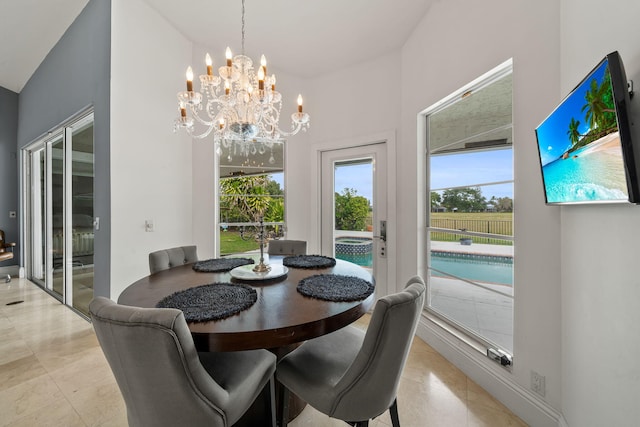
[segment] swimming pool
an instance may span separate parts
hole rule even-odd
[[[504,256],[494,256],[467,254],[448,252],[431,252],[431,258],[430,267],[432,267],[431,274],[438,277],[447,277],[449,275],[479,282],[509,285],[513,285],[513,258]]]
[[[447,277],[454,276],[473,281],[496,284],[513,285],[513,258],[508,256],[494,256],[449,252],[432,251],[430,267],[432,267],[431,274],[437,277]],[[372,239],[357,237],[342,237],[335,240],[335,258],[351,262],[363,267],[371,268],[373,264]]]
[[[372,267],[373,263],[373,258],[372,254],[373,242],[371,238],[367,237],[356,237],[344,236],[335,239],[335,258],[354,263],[364,267]]]
[[[336,252],[335,258],[350,262],[363,267],[367,267],[371,268],[373,264],[373,257],[371,252],[365,254],[337,254]]]

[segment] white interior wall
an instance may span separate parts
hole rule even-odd
[[[209,140],[193,140],[192,157],[193,220],[192,224],[193,242],[197,247],[198,257],[202,260],[213,258],[216,254],[215,238],[216,234],[216,202],[217,194],[215,186],[216,179],[215,172],[216,163],[215,154],[215,145]]]
[[[311,91],[309,112],[312,116],[312,126],[309,132],[309,142],[301,153],[304,162],[296,161],[295,165],[300,174],[305,177],[305,187],[299,195],[296,208],[299,212],[307,212],[308,224],[308,251],[320,254],[320,208],[319,197],[320,189],[318,160],[318,150],[330,148],[335,149],[374,142],[378,142],[381,134],[395,135],[398,126],[400,114],[400,93],[399,88],[400,52],[394,52],[354,66],[338,69],[333,73],[313,79],[310,86]],[[388,247],[388,258],[390,263],[395,262],[395,254],[392,247]],[[395,206],[390,206],[388,210],[394,210],[394,215],[388,214],[387,218],[395,218]],[[396,241],[396,237],[389,235],[390,240]],[[388,224],[390,230],[394,225]]]
[[[190,139],[183,133],[173,134],[172,129],[173,120],[178,116],[176,93],[186,88],[185,70],[192,57],[192,44],[173,28],[154,10],[140,0],[112,0],[111,117],[111,298],[116,300],[123,289],[136,280],[148,274],[148,254],[155,250],[183,245],[192,244],[192,151]],[[145,220],[153,220],[155,232],[145,232]]]
[[[312,81],[314,115],[309,156],[304,169],[313,170],[313,148],[333,140],[357,140],[364,136],[391,129],[397,136],[397,234],[398,248],[392,256],[398,265],[396,279],[398,283],[421,270],[420,260],[423,255],[425,202],[422,171],[424,167],[424,142],[417,138],[417,114],[421,111],[509,58],[514,57],[514,127],[516,178],[516,252],[515,365],[512,374],[506,374],[506,380],[517,384],[524,390],[529,389],[531,369],[546,377],[547,389],[543,403],[557,409],[561,408],[560,359],[560,310],[559,211],[544,205],[535,141],[534,128],[547,114],[558,92],[559,46],[559,4],[551,0],[533,4],[503,0],[494,0],[480,4],[461,0],[434,3],[401,51],[358,66],[342,69]],[[508,389],[486,382],[468,366],[462,366],[470,375],[516,411],[522,409],[511,405],[512,396],[504,396]],[[317,197],[297,199],[300,209],[307,209],[311,224],[317,224]],[[525,408],[520,415],[535,426],[537,412]],[[309,194],[317,194],[319,184],[317,174],[310,181]],[[505,376],[503,368],[488,366],[499,376]],[[445,353],[456,350],[439,345],[439,350]],[[540,22],[545,22],[545,31],[540,31]]]
[[[198,139],[194,138],[192,152],[192,178],[193,200],[193,220],[192,227],[194,244],[197,245],[199,259],[209,259],[216,256],[215,240],[216,232],[215,210],[217,193],[215,186],[215,168],[217,164],[215,157],[215,146],[212,142],[212,138]],[[199,91],[200,87],[198,76],[206,72],[205,56],[208,52],[214,60],[213,66],[215,71],[220,65],[224,57],[224,47],[220,49],[209,49],[195,44],[189,63],[184,65],[185,69],[188,65],[192,66],[194,73],[194,90]]]
[[[515,344],[516,360],[513,372],[507,379],[528,390],[531,368],[547,377],[546,403],[560,409],[560,312],[559,211],[545,207],[539,175],[534,128],[544,117],[558,92],[559,46],[559,4],[551,0],[531,4],[494,0],[480,4],[458,0],[434,3],[401,51],[315,79],[312,83],[314,112],[308,159],[301,170],[314,170],[314,147],[333,141],[359,140],[364,136],[390,130],[397,134],[397,234],[398,248],[391,256],[398,265],[396,279],[397,284],[420,271],[420,260],[423,245],[425,204],[422,170],[424,166],[424,142],[417,139],[417,113],[509,58],[514,57],[514,102],[516,185],[516,283]],[[308,210],[310,224],[317,224],[317,197],[297,199],[298,208]],[[482,382],[481,376],[474,378],[500,398],[505,389]],[[319,185],[317,173],[312,175],[308,194],[317,194]],[[521,415],[530,422],[538,413],[534,411]],[[320,248],[317,239],[311,238],[311,248]],[[547,83],[542,87],[536,84],[541,77]],[[539,30],[539,22],[545,22],[545,32]],[[493,370],[503,372],[502,368],[490,366]],[[449,350],[440,346],[445,354]]]
[[[562,230],[561,234],[562,256],[562,347],[563,413],[569,426],[636,426],[640,417],[640,364],[637,359],[640,352],[640,281],[637,269],[638,261],[636,244],[640,238],[640,207],[627,205],[561,207]],[[640,84],[640,27],[636,24],[640,11],[640,3],[634,0],[617,0],[606,4],[593,0],[562,0],[561,67],[561,92],[557,95],[556,102],[566,95],[609,51],[619,51],[625,66],[628,79]],[[632,118],[637,122],[633,134],[640,144],[640,101],[637,95],[632,101]]]
[[[345,68],[338,68],[332,73],[314,79],[312,85],[314,126],[310,131],[312,138],[311,144],[322,144],[328,142],[373,134],[397,128],[400,110],[400,52],[394,52],[369,61]]]
[[[534,370],[546,377],[546,394],[544,401],[557,410],[561,409],[559,211],[544,205],[535,141],[534,129],[549,111],[557,97],[559,57],[559,6],[556,1],[518,2],[494,0],[479,3],[462,0],[435,3],[404,46],[402,68],[402,124],[398,156],[400,164],[398,182],[404,183],[399,195],[399,205],[403,206],[398,222],[406,225],[400,233],[400,241],[406,242],[404,255],[401,247],[398,271],[416,269],[417,260],[408,255],[414,251],[423,254],[425,200],[420,171],[424,167],[423,142],[416,140],[416,114],[511,57],[514,64],[513,102],[515,190],[515,292],[514,315],[514,366],[511,375],[497,366],[483,367],[484,356],[469,354],[463,357],[458,353],[457,340],[442,341],[428,331],[438,330],[432,325],[422,330],[423,337],[464,370],[471,377],[533,425],[541,425],[554,419],[541,419],[539,412],[519,404],[514,392],[501,383],[487,380],[487,369],[508,382],[517,384],[521,394],[531,398],[526,392],[530,386],[530,371]],[[420,213],[416,224],[415,211]]]
[[[311,128],[306,132],[298,134],[287,139],[285,159],[285,202],[286,238],[296,240],[304,240],[308,242],[307,253],[311,254],[320,253],[313,250],[311,243],[316,225],[309,222],[308,216],[304,214],[307,210],[309,205],[309,187],[314,180],[307,166],[309,142],[315,126],[315,116],[317,109],[315,105],[316,100],[309,90],[310,84],[303,79],[292,79],[287,82],[288,87],[296,88],[288,91],[288,99],[296,99],[298,91],[303,93],[305,109],[311,116]],[[290,102],[287,108],[286,118],[292,113]]]

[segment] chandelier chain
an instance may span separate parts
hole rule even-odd
[[[245,55],[245,0],[242,0],[242,8],[241,29],[241,51],[242,55]]]

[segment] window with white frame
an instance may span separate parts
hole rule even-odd
[[[219,233],[220,255],[226,255],[254,251],[260,248],[255,236],[261,220],[270,239],[283,237],[285,231],[284,142],[276,142],[267,150],[247,155],[223,152],[219,159]]]
[[[513,347],[513,317],[514,285],[513,280],[514,250],[513,221],[514,195],[512,107],[512,63],[508,61],[423,112],[426,121],[428,212],[428,296],[427,311],[477,342],[485,345],[490,356],[503,364],[510,364]]]

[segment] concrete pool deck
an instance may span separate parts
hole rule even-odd
[[[430,291],[430,304],[433,309],[472,330],[509,352],[513,352],[513,298],[471,285],[461,280],[432,276],[429,281]],[[458,242],[442,242],[432,241],[430,250],[454,253],[508,257],[513,257],[514,246],[482,244],[463,245]],[[498,288],[501,292],[513,294],[513,286],[484,284],[487,288]]]

